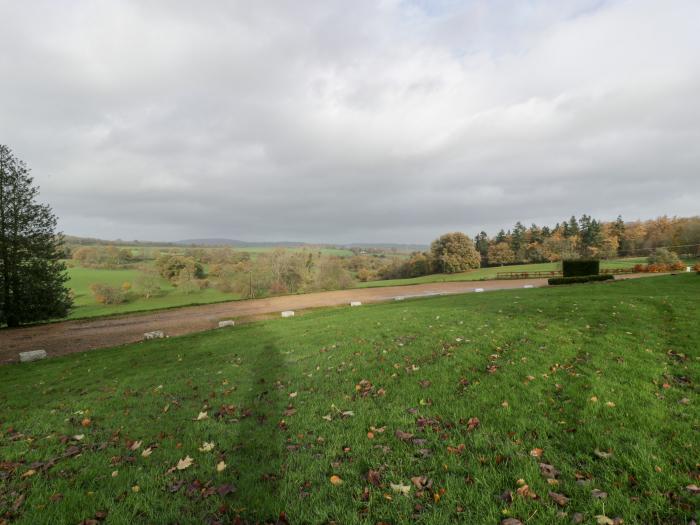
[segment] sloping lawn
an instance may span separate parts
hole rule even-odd
[[[219,331],[86,353],[29,364],[0,366],[0,523],[45,524],[109,523],[353,523],[496,524],[509,517],[530,524],[570,523],[578,512],[583,523],[670,524],[689,524],[699,503],[700,397],[700,276],[690,274],[618,282],[452,296],[354,308],[320,310],[300,317],[256,323]]]

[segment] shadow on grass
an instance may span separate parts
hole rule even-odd
[[[283,509],[280,487],[284,476],[283,468],[287,430],[283,420],[288,396],[285,386],[285,364],[276,343],[270,339],[262,344],[262,350],[249,361],[247,382],[240,386],[248,390],[244,396],[237,411],[239,421],[232,429],[232,441],[226,444],[229,451],[227,458],[228,467],[235,476],[236,493],[230,504],[229,516],[253,522],[276,522]]]

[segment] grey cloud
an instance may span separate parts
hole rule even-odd
[[[0,71],[0,142],[9,144],[30,166],[66,232],[93,236],[167,240],[222,236],[258,240],[427,242],[446,230],[493,231],[517,221],[552,223],[574,214],[592,213],[603,218],[697,214],[700,123],[700,40],[694,24],[700,8],[693,0],[659,1],[465,2],[209,2],[206,6],[183,2],[0,2]]]

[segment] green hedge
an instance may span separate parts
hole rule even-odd
[[[578,283],[582,283],[594,281],[600,281],[613,280],[614,276],[610,274],[605,274],[603,275],[590,275],[586,276],[564,277],[550,278],[547,282],[551,285],[569,284]]]
[[[600,272],[600,260],[564,260],[562,263],[563,277],[572,277],[583,276],[598,275]]]

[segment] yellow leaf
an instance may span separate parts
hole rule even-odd
[[[148,457],[152,454],[152,450],[153,451],[151,447],[147,447],[149,448],[144,449],[141,454],[143,458]]]
[[[23,478],[27,478],[32,476],[36,474],[37,472],[37,471],[33,469],[29,469],[20,476]]]
[[[200,452],[208,452],[214,449],[216,443],[212,442],[203,442],[202,446],[198,448]]]
[[[184,459],[180,459],[177,464],[176,466],[177,470],[183,470],[191,466],[193,462],[193,459],[188,456],[187,455]]]
[[[142,441],[136,441],[131,445],[130,450],[134,451],[141,447]]]
[[[202,411],[204,412],[200,412],[197,417],[196,420],[199,421],[203,420],[208,419],[208,415],[206,411]]]
[[[410,485],[395,484],[391,483],[390,482],[390,486],[393,491],[404,495],[408,495],[411,489]]]
[[[219,461],[221,462],[217,463],[216,468],[217,472],[223,472],[226,468],[227,466],[225,462],[223,461]]]
[[[340,477],[336,475],[332,475],[330,478],[330,483],[337,486],[343,483],[343,481]]]
[[[134,492],[136,493],[140,491],[140,487],[138,485],[134,485],[133,487],[132,485],[132,492]]]

